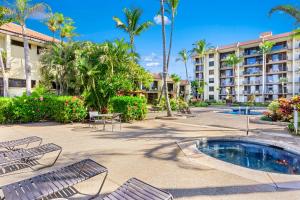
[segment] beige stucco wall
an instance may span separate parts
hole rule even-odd
[[[21,38],[13,36],[9,36],[5,34],[1,33],[0,36],[0,48],[7,52],[7,58],[10,63],[9,65],[8,63],[9,69],[6,71],[8,72],[8,76],[9,78],[26,80],[25,79],[24,58],[24,48],[19,46],[13,45],[12,46],[10,40],[24,41]],[[37,46],[44,46],[44,43],[39,43],[36,41],[28,41],[31,45],[30,54],[30,63],[32,72],[31,74],[32,80],[35,80],[37,84],[41,77],[40,76],[40,67],[41,65],[39,61],[40,57],[41,56],[37,54]],[[25,90],[25,88],[15,87],[9,87],[9,96],[18,96],[22,95]],[[0,77],[2,77],[1,71],[0,73]]]

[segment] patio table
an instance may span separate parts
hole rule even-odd
[[[106,129],[106,123],[107,121],[111,123],[112,125],[112,132],[113,130],[113,126],[114,120],[117,120],[119,122],[120,126],[120,131],[121,129],[121,117],[122,113],[114,113],[100,114],[100,113],[94,116],[94,117],[98,119],[95,119],[95,121],[96,123],[102,121],[103,121],[103,131],[107,130]]]

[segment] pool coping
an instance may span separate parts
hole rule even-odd
[[[276,188],[289,189],[300,189],[300,175],[291,175],[260,171],[235,165],[212,157],[205,154],[199,151],[196,146],[198,140],[203,140],[216,139],[229,140],[236,140],[260,143],[277,146],[296,154],[300,154],[300,148],[296,146],[278,141],[261,139],[242,136],[244,137],[199,137],[199,139],[195,140],[182,141],[176,142],[181,149],[185,155],[193,163],[203,165],[215,169],[229,173],[261,183],[271,185]]]

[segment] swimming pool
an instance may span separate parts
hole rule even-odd
[[[262,171],[277,173],[288,174],[295,174],[300,175],[300,155],[286,150],[283,148],[276,146],[254,142],[234,140],[211,139],[206,141],[198,141],[197,146],[198,150],[205,154],[220,160],[237,165],[244,167]]]

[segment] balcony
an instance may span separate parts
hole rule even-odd
[[[243,74],[245,76],[253,76],[262,75],[262,71],[261,70],[258,70],[254,71],[244,71]]]
[[[221,83],[221,87],[230,87],[234,86],[234,82],[231,82],[227,83]]]
[[[242,82],[244,83],[242,84],[249,85],[260,85],[261,83],[261,81],[259,80],[254,80],[256,81],[251,80],[253,81],[247,80]]]
[[[203,71],[204,69],[204,67],[202,66],[197,66],[195,69],[195,71]]]
[[[288,49],[286,45],[287,44],[283,45],[277,45],[273,46],[271,51],[274,52],[285,50],[287,50]]]
[[[264,63],[261,61],[257,61],[253,62],[244,62],[243,65],[246,66],[252,66],[261,65]]]
[[[233,77],[233,74],[225,74],[221,73],[220,76],[220,78],[226,78]]]
[[[267,70],[267,74],[271,74],[286,73],[287,72],[287,68],[285,66],[284,68],[281,68],[277,69],[279,68],[275,69],[270,69],[268,72]]]
[[[267,64],[282,63],[287,61],[289,59],[286,57],[281,58],[271,59],[267,61]]]

